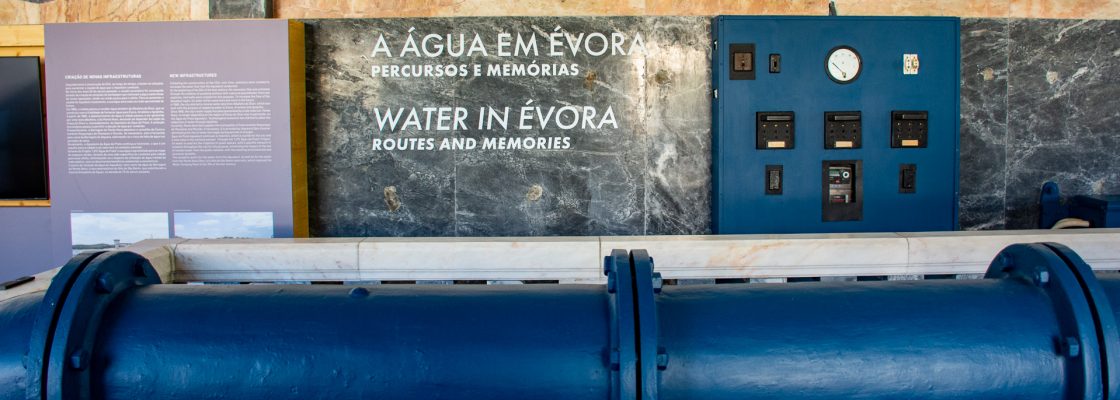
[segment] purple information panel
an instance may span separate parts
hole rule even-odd
[[[49,158],[55,262],[61,263],[80,251],[118,247],[150,238],[252,238],[291,237],[297,230],[293,211],[292,128],[290,96],[289,22],[282,20],[253,21],[63,24],[46,25],[46,76]]]

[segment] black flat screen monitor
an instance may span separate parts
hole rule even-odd
[[[39,57],[0,57],[0,199],[48,199],[47,169],[43,120]]]

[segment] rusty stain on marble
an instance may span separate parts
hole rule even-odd
[[[538,184],[533,184],[529,189],[526,195],[527,200],[535,202],[540,200],[543,194],[543,187]]]
[[[993,69],[989,67],[990,68],[985,68],[981,73],[984,81],[990,81],[994,79],[995,77],[995,73]]]
[[[387,206],[389,211],[394,212],[398,210],[401,206],[401,202],[398,196],[396,186],[389,186],[384,188],[384,194],[385,202]]]
[[[1048,71],[1045,76],[1048,83],[1052,85],[1056,83],[1059,79],[1059,76],[1057,72],[1053,71]]]

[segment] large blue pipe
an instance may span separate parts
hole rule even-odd
[[[662,286],[645,251],[615,251],[605,262],[608,285],[395,285],[351,286],[329,285],[228,286],[160,285],[147,262],[128,252],[78,256],[62,270],[46,293],[29,294],[0,303],[0,399],[305,399],[372,398],[395,399],[950,399],[1106,399],[1116,397],[1118,335],[1113,310],[1120,310],[1120,276],[1098,279],[1076,255],[1059,245],[1013,245],[996,257],[987,280]]]
[[[666,287],[657,301],[660,324],[660,345],[670,350],[668,367],[662,372],[660,394],[663,399],[829,399],[869,397],[903,399],[1060,399],[1067,390],[1065,376],[1066,360],[1056,347],[1055,339],[1061,337],[1056,316],[1047,298],[1036,293],[1037,289],[1009,280],[880,282],[770,285],[744,290],[726,285],[711,287]]]

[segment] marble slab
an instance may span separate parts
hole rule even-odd
[[[1010,230],[1037,227],[1039,189],[1047,179],[1057,182],[1065,194],[1120,194],[1120,80],[1120,20],[1056,20],[1012,19],[1009,24],[1008,124],[1007,153],[1007,226]]]
[[[971,232],[900,234],[909,241],[909,274],[976,274],[985,272],[996,254],[1004,248],[1014,243],[1029,243],[1052,242],[1066,245],[1076,252],[1091,266],[1097,270],[1113,270],[1120,269],[1120,251],[1116,250],[1117,239],[1120,239],[1120,229],[1075,229],[1071,230],[1038,230],[983,232]]]
[[[209,0],[209,19],[258,19],[271,17],[272,0]]]
[[[906,239],[892,233],[878,234],[827,234],[692,236],[618,237],[603,239],[601,255],[606,256],[613,249],[646,249],[655,260],[655,268],[665,279],[807,277],[862,275],[891,275],[908,273]]]
[[[551,238],[513,237],[507,238],[448,238],[434,239],[372,238],[362,241],[359,247],[359,259],[361,263],[361,280],[440,280],[455,279],[501,281],[514,280],[556,280],[568,282],[604,282],[602,260],[599,254],[599,237],[555,237]]]
[[[977,231],[963,232],[696,236],[570,237],[270,239],[246,240],[191,240],[174,245],[175,281],[241,282],[312,281],[421,281],[475,280],[496,281],[555,280],[564,283],[603,283],[602,262],[612,249],[646,249],[655,260],[657,270],[667,279],[701,280],[722,279],[762,279],[798,277],[910,276],[897,279],[911,279],[918,275],[982,274],[999,251],[1013,243],[1057,242],[1069,246],[1096,270],[1120,270],[1120,254],[1114,246],[1120,239],[1120,229],[1086,229],[1078,230]]]
[[[710,200],[709,19],[702,17],[504,17],[472,18],[308,20],[309,179],[312,236],[519,236],[677,234],[708,233]],[[610,107],[618,124],[561,129],[554,125],[526,130],[462,127],[436,133],[413,129],[382,131],[372,110],[393,107],[456,106],[474,112],[484,106],[515,106],[593,106],[601,116]],[[552,33],[626,35],[626,51],[599,57],[585,51],[561,56],[499,55],[497,51],[419,58],[372,54],[380,38],[385,38],[397,52],[410,34],[480,35],[485,46],[493,45],[499,34],[547,36]],[[372,75],[373,66],[539,64],[578,65],[579,74],[554,76],[493,76],[398,78]],[[371,142],[381,137],[479,140],[497,136],[539,138],[568,137],[571,145],[561,149],[457,149],[436,151],[375,149]],[[630,46],[640,34],[645,46],[635,51]]]
[[[313,239],[236,239],[188,240],[174,245],[175,271],[174,276],[177,281],[281,281],[285,280],[308,281],[332,281],[355,280],[359,274],[358,251],[358,241],[344,238],[335,239],[317,238]]]
[[[959,213],[961,229],[973,230],[1003,229],[1005,225],[1005,204],[1007,175],[1006,156],[1007,124],[1008,36],[1006,19],[961,19],[961,77],[960,204]]]
[[[149,261],[160,277],[162,282],[169,283],[175,281],[175,270],[174,247],[187,240],[176,238],[174,239],[149,239],[138,242],[127,247],[127,251],[135,252]]]

